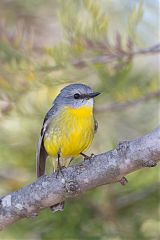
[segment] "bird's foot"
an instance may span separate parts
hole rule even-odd
[[[119,183],[124,186],[125,185],[129,182],[128,181],[124,176],[117,182],[121,182]]]
[[[87,154],[81,153],[80,154],[84,157],[84,161],[89,160],[91,163],[91,159],[95,156],[93,153],[89,156],[85,155]]]
[[[64,179],[64,175],[62,169],[66,167],[60,167],[59,169],[58,167],[56,174],[56,179],[59,175],[60,173],[61,175]]]

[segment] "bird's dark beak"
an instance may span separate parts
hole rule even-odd
[[[98,92],[93,92],[95,93],[90,93],[88,94],[88,98],[93,98],[99,95],[100,94],[102,93]]]

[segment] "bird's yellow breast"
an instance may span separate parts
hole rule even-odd
[[[77,156],[82,152],[88,148],[92,141],[94,136],[94,127],[93,108],[91,107],[87,107],[83,106],[85,107],[77,108],[77,109],[69,107],[65,107],[52,121],[49,128],[44,137],[44,145],[47,152],[50,156],[57,156],[58,153],[60,153],[61,157],[65,157],[64,158]]]

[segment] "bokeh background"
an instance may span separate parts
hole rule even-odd
[[[35,169],[35,154],[40,130],[44,115],[51,105],[54,98],[61,88],[68,84],[79,82],[87,84],[97,91],[104,92],[96,100],[96,117],[99,123],[99,128],[88,154],[93,153],[99,153],[115,148],[119,141],[133,139],[149,132],[159,125],[158,112],[158,56],[157,51],[148,51],[148,54],[140,53],[138,49],[148,49],[158,43],[158,28],[159,0],[138,1],[118,0],[99,1],[85,0],[29,0],[25,1],[17,0],[0,0],[0,7],[0,196],[16,190],[36,180]],[[158,199],[159,179],[158,167],[153,169],[144,169],[128,175],[129,184],[124,187],[117,183],[100,187],[84,194],[73,200],[67,200],[64,212],[53,214],[47,209],[43,211],[34,219],[21,220],[0,233],[0,239],[35,239],[40,240],[55,239],[107,239],[111,240],[144,239],[159,239],[160,220],[158,213]],[[50,161],[48,161],[48,173],[50,166]]]

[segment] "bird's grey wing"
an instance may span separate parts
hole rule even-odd
[[[51,121],[57,111],[54,105],[52,107],[47,113],[44,119],[41,131],[40,137],[38,143],[36,155],[36,171],[37,177],[39,177],[45,174],[45,172],[46,160],[48,155],[44,147],[44,145],[43,141],[45,133],[48,128]]]
[[[94,117],[94,131],[96,134],[98,127],[98,122]]]

